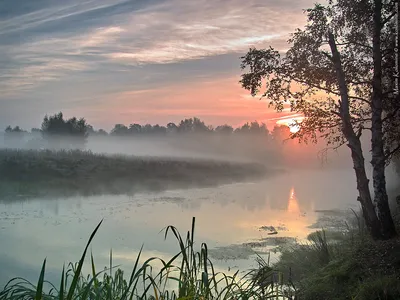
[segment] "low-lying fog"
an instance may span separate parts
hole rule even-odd
[[[78,259],[90,233],[100,220],[105,219],[95,240],[92,249],[97,265],[108,265],[109,249],[113,249],[114,264],[129,267],[135,260],[140,246],[144,243],[144,258],[156,255],[167,259],[178,251],[177,244],[171,240],[165,242],[159,231],[167,225],[176,225],[183,233],[190,228],[191,217],[196,216],[197,243],[207,242],[213,256],[217,270],[242,270],[254,265],[254,251],[265,254],[271,242],[265,242],[270,236],[266,228],[277,228],[274,238],[289,237],[302,239],[313,230],[313,226],[322,216],[329,219],[329,212],[341,209],[358,208],[356,186],[348,148],[344,146],[336,152],[330,152],[327,162],[323,163],[318,154],[323,145],[300,145],[295,141],[289,141],[283,144],[273,144],[259,138],[235,137],[198,136],[147,138],[89,137],[84,149],[97,153],[149,156],[176,157],[184,159],[204,159],[258,162],[272,168],[282,168],[287,171],[271,178],[207,188],[184,189],[129,195],[20,200],[0,202],[0,282],[1,287],[10,277],[22,276],[36,281],[42,260],[47,257],[49,276],[56,278],[64,262],[74,261]],[[398,182],[398,178],[389,166],[387,172],[388,190],[393,190]],[[43,148],[39,141],[26,140],[16,148]],[[8,144],[0,137],[0,148],[17,146]],[[371,159],[366,151],[366,162]],[[257,245],[262,247],[255,248],[248,245]]]

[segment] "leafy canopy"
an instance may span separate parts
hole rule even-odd
[[[325,6],[318,4],[313,8],[306,10],[307,23],[304,29],[297,29],[289,40],[291,47],[284,55],[272,48],[264,49],[251,48],[243,58],[241,68],[247,70],[240,82],[254,96],[259,95],[268,99],[270,103],[278,112],[289,106],[292,112],[304,114],[305,119],[299,124],[300,130],[292,135],[305,142],[316,142],[318,136],[326,139],[328,145],[340,145],[346,142],[341,130],[342,123],[340,117],[340,93],[332,56],[329,51],[328,40],[329,33],[333,34],[339,50],[349,95],[349,108],[352,128],[360,135],[364,129],[369,129],[371,117],[371,106],[373,66],[372,53],[372,40],[373,18],[371,2],[363,0],[355,1],[339,0],[330,2]],[[387,154],[390,155],[395,139],[393,135],[394,127],[399,128],[399,117],[395,123],[393,117],[398,116],[400,103],[395,98],[393,91],[393,76],[391,67],[394,61],[394,26],[393,9],[394,1],[384,1],[383,6],[382,37],[383,88],[385,117],[383,121]]]

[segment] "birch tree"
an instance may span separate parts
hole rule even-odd
[[[390,212],[386,190],[385,167],[394,153],[398,151],[398,146],[394,145],[392,120],[399,110],[398,96],[393,91],[393,75],[394,47],[395,1],[371,0],[336,0],[324,5],[317,4],[312,8],[305,11],[307,15],[307,23],[304,29],[297,29],[288,41],[292,47],[283,55],[271,47],[267,49],[251,49],[242,59],[242,69],[246,70],[240,82],[244,88],[249,90],[253,96],[260,95],[268,99],[271,105],[278,111],[282,111],[285,105],[289,105],[292,112],[301,113],[306,118],[298,125],[301,129],[292,135],[305,142],[316,142],[317,138],[325,139],[329,146],[336,147],[346,144],[350,150],[357,182],[358,197],[369,232],[376,239],[390,238],[396,235],[395,227]],[[364,154],[360,139],[365,130],[370,130],[372,137],[371,141],[374,197],[372,198],[369,187],[369,180],[366,173]]]

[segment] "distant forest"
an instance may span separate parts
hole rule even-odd
[[[290,144],[299,142],[294,140],[287,141],[290,137],[290,129],[286,126],[276,126],[270,131],[265,124],[255,121],[246,123],[239,127],[235,128],[227,124],[214,127],[195,117],[182,120],[176,124],[171,122],[164,126],[158,124],[154,125],[148,124],[143,125],[135,123],[128,125],[118,124],[109,132],[103,129],[96,130],[83,118],[72,117],[67,120],[61,112],[50,116],[45,116],[39,129],[34,127],[29,131],[23,129],[19,126],[12,127],[8,126],[4,132],[4,142],[3,147],[12,148],[19,148],[40,149],[44,148],[55,149],[85,149],[89,137],[117,138],[122,137],[129,139],[144,138],[182,138],[182,142],[188,138],[191,144],[195,139],[197,147],[201,148],[201,144],[206,144],[202,149],[211,147],[215,150],[229,152],[242,150],[249,155],[274,157],[271,151],[278,153],[282,151],[283,143]],[[400,160],[397,156],[393,161],[396,169],[400,175]]]
[[[5,129],[4,137],[5,141],[17,139],[24,136],[29,133],[39,135],[47,139],[63,137],[71,137],[84,143],[89,136],[118,136],[122,137],[137,136],[156,136],[190,134],[209,134],[232,135],[252,135],[263,136],[267,139],[282,141],[290,136],[290,132],[288,126],[275,126],[272,131],[269,131],[266,125],[256,121],[252,122],[248,122],[241,126],[236,128],[226,124],[215,127],[206,124],[198,118],[195,117],[182,120],[177,124],[171,122],[164,126],[158,124],[154,125],[148,124],[143,125],[134,123],[127,126],[123,124],[116,124],[112,130],[108,132],[103,129],[96,130],[83,118],[79,118],[73,117],[69,119],[65,119],[62,112],[51,116],[45,116],[40,128],[32,128],[30,132],[27,131],[18,126],[13,127],[9,126]]]

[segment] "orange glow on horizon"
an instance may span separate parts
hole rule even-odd
[[[277,119],[282,116],[268,106],[267,101],[259,101],[255,98],[248,95],[237,82],[237,77],[207,79],[202,81],[190,82],[186,85],[176,84],[155,89],[130,90],[104,95],[100,105],[96,107],[96,113],[92,110],[84,113],[91,120],[95,118],[100,119],[98,115],[101,110],[105,122],[112,128],[117,121],[129,125],[134,117],[136,123],[145,123],[165,125],[170,122],[178,122],[185,118],[198,117],[207,124],[215,126],[226,124],[233,126],[240,126],[247,122],[257,121],[266,123],[268,128],[272,129]],[[109,107],[110,100],[114,103],[113,107]],[[120,108],[124,107],[123,113]]]
[[[281,112],[277,112],[272,108],[268,106],[268,101],[258,101],[258,97],[252,97],[237,83],[238,77],[206,78],[202,80],[190,81],[185,84],[173,84],[151,89],[127,90],[103,95],[99,100],[99,104],[95,107],[79,108],[79,114],[84,114],[90,121],[95,120],[94,127],[101,127],[112,128],[117,123],[130,124],[134,122],[142,124],[156,124],[165,125],[171,122],[178,122],[185,118],[198,117],[208,125],[216,126],[226,124],[236,127],[241,126],[247,122],[257,121],[265,123],[271,131],[275,125],[286,125],[292,133],[298,132],[299,126],[295,122],[301,122],[304,118],[301,114],[291,112],[290,108],[286,108]],[[114,105],[112,107],[108,106],[111,101]]]

